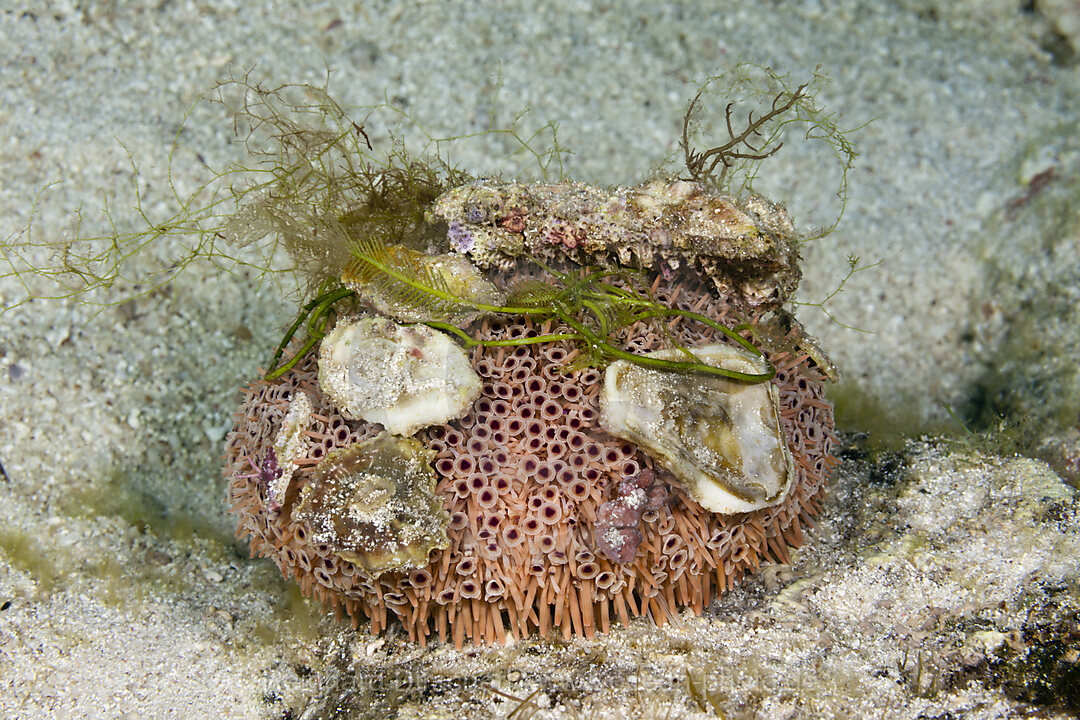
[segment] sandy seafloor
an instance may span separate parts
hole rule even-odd
[[[273,83],[323,81],[347,105],[392,100],[438,136],[485,130],[494,96],[500,121],[527,107],[523,128],[558,121],[568,177],[609,186],[636,182],[672,149],[693,83],[738,61],[755,61],[802,78],[819,66],[833,79],[819,97],[848,127],[874,120],[856,135],[859,152],[844,220],[836,233],[807,247],[801,299],[813,303],[836,285],[851,253],[880,266],[855,276],[828,307],[835,317],[873,334],[845,330],[811,306],[797,311],[846,374],[837,392],[846,456],[822,521],[789,566],[770,566],[697,618],[687,615],[661,630],[642,620],[588,642],[521,641],[503,649],[415,648],[393,630],[376,639],[337,623],[233,539],[218,463],[237,388],[254,373],[295,309],[271,285],[197,264],[162,291],[102,311],[67,301],[29,302],[0,315],[0,692],[0,718],[546,718],[960,718],[1067,717],[1080,711],[1080,522],[1074,490],[1063,478],[1076,470],[1080,332],[1080,101],[1080,5],[1074,0],[715,2],[673,3],[181,2],[5,4],[0,11],[0,238],[18,235],[41,188],[33,232],[58,238],[80,207],[95,228],[104,197],[120,230],[134,228],[132,155],[138,165],[143,207],[156,218],[173,210],[166,161],[181,119],[201,92],[232,72]],[[828,221],[836,207],[819,156],[793,143],[767,164],[759,188],[785,203],[800,228]],[[242,154],[223,108],[202,104],[189,115],[172,161],[171,178],[182,196]],[[455,158],[477,175],[507,170],[507,145],[496,138],[465,145]],[[1005,436],[915,441],[949,426],[948,405],[978,431],[1000,416]],[[0,278],[0,305],[8,308],[26,297],[13,277]],[[177,246],[163,240],[139,262],[168,264]],[[1028,452],[1053,462],[1012,454],[1017,427]],[[120,287],[95,299],[123,299]]]

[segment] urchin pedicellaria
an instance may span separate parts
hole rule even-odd
[[[341,274],[350,298],[328,339],[350,337],[351,327],[368,328],[356,369],[340,364],[340,347],[301,356],[276,378],[250,384],[227,442],[229,501],[253,553],[269,557],[305,591],[377,631],[399,621],[414,641],[499,642],[532,634],[587,637],[643,614],[662,625],[683,607],[698,613],[766,558],[784,562],[820,508],[834,457],[833,415],[822,389],[835,372],[783,306],[798,282],[796,233],[782,208],[754,195],[742,200],[714,193],[697,182],[671,181],[612,191],[571,183],[535,185],[476,182],[453,187],[433,202],[426,222],[442,231],[424,252],[358,243],[352,265]],[[462,359],[443,375],[428,364],[430,347],[447,358],[444,340],[457,342]],[[405,416],[378,398],[408,397]],[[427,259],[446,255],[454,283]],[[346,473],[341,462],[357,454],[364,461]],[[289,483],[273,483],[287,461]]]

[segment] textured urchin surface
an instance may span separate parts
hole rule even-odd
[[[294,577],[303,591],[350,615],[355,623],[366,617],[377,633],[396,617],[420,644],[433,634],[460,647],[468,637],[478,644],[531,634],[590,637],[615,622],[646,614],[661,626],[682,606],[700,614],[713,598],[757,568],[763,559],[788,560],[787,548],[802,543],[802,530],[819,510],[827,475],[835,463],[832,408],[823,398],[824,375],[799,347],[794,331],[762,350],[776,366],[782,429],[796,464],[792,490],[781,504],[754,512],[724,516],[706,511],[686,495],[675,479],[636,446],[600,430],[598,398],[603,374],[595,368],[568,369],[579,350],[569,341],[472,350],[471,363],[484,382],[482,393],[462,418],[422,430],[414,436],[436,452],[437,492],[450,516],[448,549],[433,551],[426,566],[407,572],[387,572],[373,580],[336,555],[333,547],[315,542],[311,529],[294,516],[298,493],[319,461],[333,451],[378,435],[382,426],[345,419],[319,391],[315,358],[309,357],[275,383],[252,382],[227,441],[228,500],[239,520],[238,533],[249,537],[252,553],[273,558],[286,577]],[[597,546],[602,504],[616,499],[620,485],[649,469],[667,489],[667,499],[658,509],[643,511],[637,528],[643,538],[631,562],[612,562]],[[299,392],[307,393],[314,409],[305,448],[280,509],[269,509],[266,488],[259,475],[291,400]],[[698,276],[688,273],[670,280],[654,277],[652,290],[659,303],[704,314],[730,326],[758,319],[737,317]],[[629,351],[642,353],[662,348],[669,335],[688,345],[723,341],[713,330],[679,321],[650,320],[624,329],[619,337]],[[534,326],[529,318],[487,318],[471,328],[482,339],[507,339],[560,330],[550,326]],[[516,273],[506,270],[498,280],[511,281]]]

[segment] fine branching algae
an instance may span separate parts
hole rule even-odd
[[[32,220],[22,232],[0,242],[4,269],[0,275],[18,280],[25,295],[0,307],[0,315],[33,298],[71,298],[93,305],[114,305],[165,287],[192,262],[212,262],[228,272],[250,267],[260,276],[275,275],[300,298],[300,312],[267,369],[270,377],[280,373],[285,349],[301,329],[306,337],[291,361],[312,350],[337,314],[357,309],[359,298],[341,280],[348,273],[365,275],[381,291],[431,307],[452,305],[489,313],[525,312],[570,323],[590,362],[601,363],[622,356],[610,340],[617,330],[649,313],[705,322],[700,316],[659,306],[639,283],[623,271],[616,289],[600,268],[585,268],[578,277],[551,273],[542,282],[523,282],[505,305],[479,303],[449,291],[443,280],[420,268],[414,257],[432,252],[447,229],[431,220],[431,204],[445,191],[477,180],[450,160],[453,148],[479,138],[504,137],[509,160],[521,160],[518,176],[563,181],[563,157],[570,152],[559,143],[555,122],[527,130],[521,113],[506,127],[498,126],[492,109],[492,128],[473,135],[437,137],[430,134],[404,111],[387,103],[345,109],[324,86],[266,86],[245,75],[219,84],[205,98],[231,112],[237,137],[247,150],[249,161],[230,165],[187,196],[171,186],[176,213],[163,219],[151,218],[143,207],[135,158],[136,215],[144,227],[120,231],[107,200],[101,210],[111,234],[85,235],[86,216],[77,216],[69,233],[59,238],[41,238]],[[791,128],[799,128],[807,140],[823,141],[837,158],[841,212],[829,226],[797,238],[801,244],[831,232],[839,221],[847,191],[847,177],[856,157],[848,132],[816,104],[816,90],[826,79],[819,73],[798,86],[771,69],[745,64],[703,82],[689,103],[680,128],[681,168],[672,156],[657,175],[683,178],[736,197],[753,193],[761,162],[778,152]],[[713,146],[700,137],[710,102],[722,102],[727,139]],[[136,261],[145,249],[169,241],[173,253],[167,265],[148,268]],[[663,365],[688,371],[711,372],[688,353],[685,363]],[[434,317],[427,322],[455,334],[469,347],[477,342]],[[848,274],[837,287],[837,292],[852,273],[868,268],[852,255]],[[835,291],[819,303],[798,303],[824,308]],[[406,137],[416,138],[416,150],[406,147]],[[40,192],[34,206],[48,195],[48,186]],[[169,165],[181,140],[178,130]],[[734,339],[739,328],[721,330]]]
[[[837,113],[826,111],[817,101],[818,90],[829,80],[818,69],[808,81],[793,86],[790,78],[769,68],[751,64],[740,64],[726,72],[707,78],[692,98],[683,117],[679,155],[668,159],[667,172],[708,184],[718,191],[738,196],[754,192],[763,162],[776,154],[794,133],[802,133],[802,139],[826,149],[833,159],[833,168],[840,174],[833,182],[841,209],[829,223],[800,237],[802,243],[819,239],[835,230],[842,218],[848,195],[848,177],[858,155],[852,139],[867,123],[847,129],[840,129]],[[723,117],[727,140],[715,146],[708,135],[716,117]],[[821,187],[829,187],[830,180],[822,176]]]
[[[606,282],[611,271],[602,269],[571,275],[549,268],[541,260],[531,260],[551,277],[554,282],[528,279],[517,282],[508,293],[505,305],[483,304],[450,289],[444,277],[434,272],[423,262],[424,254],[396,245],[382,245],[369,238],[355,240],[351,245],[354,262],[349,265],[348,277],[366,286],[383,300],[412,308],[419,316],[418,321],[457,336],[465,347],[510,347],[566,340],[578,341],[584,350],[574,367],[602,366],[612,359],[622,359],[656,368],[717,375],[747,382],[762,382],[774,376],[774,369],[758,374],[740,372],[701,363],[688,348],[676,343],[686,360],[666,360],[633,354],[618,347],[612,338],[614,332],[651,317],[676,317],[696,321],[717,330],[755,354],[761,353],[736,331],[695,312],[664,307],[640,292]],[[324,336],[328,318],[337,302],[355,297],[356,292],[339,286],[318,296],[302,308],[301,313],[279,345],[265,379],[274,380],[290,369]],[[502,340],[480,340],[471,336],[456,325],[437,318],[459,314],[464,308],[486,314],[529,315],[541,321],[557,319],[573,331]],[[301,324],[307,328],[308,339],[287,363],[276,365]]]

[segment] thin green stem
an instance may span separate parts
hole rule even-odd
[[[314,345],[323,337],[328,320],[328,314],[332,306],[338,301],[355,294],[351,289],[339,288],[318,296],[304,306],[298,316],[281,341],[269,365],[269,369],[264,379],[269,382],[277,379],[290,370],[313,349]],[[300,327],[307,318],[308,339],[289,361],[279,367],[277,365],[287,347]]]
[[[304,357],[312,350],[317,342],[322,339],[322,335],[311,334],[307,340],[290,360],[275,370],[266,374],[264,378],[268,383],[276,380],[290,370]]]
[[[609,336],[610,332],[606,315],[595,302],[591,300],[583,299],[580,304],[589,310],[595,317],[600,330],[600,335],[604,337]]]
[[[448,332],[462,340],[467,348],[479,347],[483,348],[492,347],[512,347],[549,342],[555,342],[567,340],[579,340],[583,338],[578,333],[570,333],[539,335],[534,337],[484,341],[475,339],[456,326],[446,323],[433,321],[423,323],[432,328]]]
[[[269,365],[270,368],[274,368],[290,342],[301,325],[306,320],[313,308],[321,302],[324,296],[319,296],[302,307],[296,319],[285,334],[278,347]]]
[[[562,321],[582,335],[591,347],[610,357],[627,360],[636,364],[659,369],[716,375],[747,383],[758,383],[770,380],[777,373],[771,363],[767,372],[759,374],[745,373],[717,367],[698,362],[675,361],[634,354],[615,347],[596,335],[583,324],[572,318],[561,303],[556,303],[556,311]]]
[[[325,295],[323,300],[318,306],[312,314],[308,323],[308,329],[311,331],[321,332],[321,328],[325,328],[325,320],[317,331],[315,324],[320,318],[324,318],[329,311],[332,305],[341,299],[356,294],[351,289],[345,288],[341,288]]]
[[[612,334],[624,326],[655,317],[673,317],[699,322],[721,333],[758,357],[763,357],[762,352],[737,332],[747,326],[732,329],[697,312],[665,307],[631,287],[621,287],[601,280],[612,275],[629,282],[627,274],[599,268],[577,276],[556,271],[537,259],[531,260],[562,284],[550,300],[539,306],[523,307],[491,305],[462,298],[436,283],[423,281],[367,252],[356,252],[357,259],[412,289],[443,301],[489,313],[554,317],[574,331],[502,340],[478,340],[463,329],[446,322],[428,321],[422,324],[455,336],[467,348],[512,347],[550,342],[571,341],[587,344],[591,350],[586,356],[608,360],[620,359],[640,365],[668,371],[696,373],[719,376],[746,383],[764,382],[775,376],[776,369],[766,361],[767,371],[763,373],[747,373],[710,365],[704,362],[690,349],[679,343],[663,328],[665,337],[687,360],[670,360],[631,353],[613,344]],[[277,349],[265,379],[274,380],[293,368],[323,337],[335,303],[356,293],[340,286],[317,297],[304,306]],[[276,367],[289,343],[305,320],[308,333],[307,341],[292,358],[280,367]]]
[[[459,338],[464,343],[466,348],[472,348],[482,343],[477,340],[456,326],[447,323],[436,321],[428,321],[423,324],[434,329],[441,330],[452,334]]]
[[[478,341],[482,347],[510,347],[548,342],[556,342],[568,340],[582,341],[582,336],[576,333],[562,333],[560,334],[539,335],[531,338],[520,338],[509,340],[483,341]]]
[[[737,330],[742,329],[747,326],[741,325],[734,329],[728,327],[696,312],[656,307],[655,309],[635,315],[633,319],[638,320],[650,317],[665,316],[680,316],[700,322],[720,332],[757,356],[762,356],[761,351],[750,342],[738,334]]]

